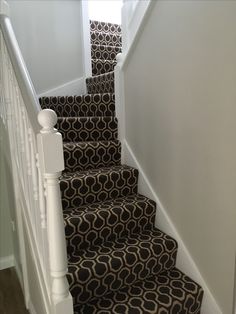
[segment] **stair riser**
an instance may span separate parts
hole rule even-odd
[[[121,36],[119,35],[108,33],[102,32],[92,31],[90,32],[91,40],[91,44],[102,45],[116,46],[121,47],[122,43],[121,38]]]
[[[87,251],[81,259],[81,265],[79,262],[76,267],[76,271],[73,278],[72,274],[74,265],[70,263],[69,270],[70,273],[68,277],[71,293],[74,298],[76,303],[84,304],[94,299],[103,297],[107,293],[121,289],[126,286],[131,286],[136,282],[147,278],[153,275],[157,275],[163,271],[173,268],[176,262],[177,246],[176,242],[171,238],[166,235],[164,239],[156,237],[155,239],[147,236],[147,240],[139,244],[138,235],[132,237],[133,245],[127,248],[122,239],[115,245],[112,241],[112,246],[100,247],[96,253]]]
[[[113,117],[106,117],[74,118],[71,117],[67,118],[58,118],[57,127],[60,132],[61,132],[64,142],[70,142],[91,141],[108,141],[117,140],[118,134],[117,123],[117,119]]]
[[[114,74],[115,73],[111,72],[109,73],[95,77],[87,78],[86,81],[87,89],[88,93],[94,94],[95,93],[114,93]]]
[[[90,21],[90,27],[91,31],[95,31],[109,33],[114,34],[121,35],[121,26],[117,24],[115,24],[104,22],[94,21]]]
[[[121,48],[119,47],[113,46],[95,45],[91,45],[91,59],[95,59],[110,60],[116,60],[116,55],[119,53],[121,53]]]
[[[114,69],[117,63],[116,61],[104,60],[99,60],[95,59],[97,60],[92,60],[92,75],[99,75],[104,74],[109,72],[114,71]]]
[[[115,116],[115,95],[110,93],[106,93],[104,94],[89,94],[84,96],[56,97],[46,97],[40,98],[41,109],[50,109],[54,110],[59,117],[80,117],[103,116]]]
[[[138,171],[135,169],[128,170],[116,171],[117,170],[111,171],[109,170],[95,175],[91,174],[87,174],[80,173],[73,178],[69,177],[67,180],[66,176],[62,177],[60,182],[63,208],[66,209],[96,202],[100,202],[137,193]]]
[[[138,234],[144,230],[150,230],[153,226],[155,222],[155,218],[156,208],[155,203],[149,200],[137,200],[136,202],[128,203],[122,205],[122,202],[116,201],[111,205],[97,204],[97,210],[94,205],[94,211],[91,211],[91,207],[88,207],[86,212],[86,207],[81,208],[72,216],[68,209],[64,214],[64,218],[66,223],[65,230],[67,241],[67,247],[68,253],[72,254],[79,250],[83,250],[95,245],[97,245],[116,239],[123,237],[127,237],[134,233]]]
[[[117,165],[119,165],[121,160],[121,143],[117,141],[105,141],[101,142],[76,143],[64,143],[64,149],[65,171],[72,172],[90,169],[93,168],[99,168]]]

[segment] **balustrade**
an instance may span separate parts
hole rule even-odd
[[[14,193],[15,203],[22,206],[16,206],[17,210],[22,209],[16,216],[21,218],[23,230],[18,230],[19,240],[24,242],[26,236],[31,238],[27,241],[33,245],[27,249],[32,250],[33,262],[35,267],[38,271],[37,276],[34,280],[38,280],[44,298],[46,312],[52,314],[73,313],[72,301],[66,277],[67,269],[67,262],[65,236],[59,183],[59,179],[64,166],[62,139],[61,135],[54,127],[58,118],[53,110],[41,110],[31,81],[18,46],[8,15],[9,10],[6,1],[0,0],[0,117],[9,139],[1,139],[9,142],[10,152],[9,159],[11,166],[14,185]],[[21,252],[22,259],[23,268],[27,272],[27,252]],[[29,279],[27,275],[23,273],[24,281]]]

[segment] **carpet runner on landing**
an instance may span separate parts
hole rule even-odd
[[[202,288],[195,282],[176,268],[177,243],[174,239],[155,227],[156,206],[155,202],[138,193],[138,170],[126,165],[121,165],[121,144],[118,139],[118,122],[115,116],[114,77],[115,55],[121,51],[121,30],[119,25],[94,21],[90,21],[91,39],[92,77],[86,79],[88,94],[80,96],[54,97],[44,97],[40,99],[41,107],[54,109],[59,117],[57,126],[63,137],[64,147],[65,169],[60,180],[69,266],[68,279],[74,303],[74,310],[76,314],[137,314],[147,313],[168,314],[200,314],[203,292]]]

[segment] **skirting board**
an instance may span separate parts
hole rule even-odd
[[[2,270],[12,267],[14,267],[14,257],[15,256],[11,255],[9,256],[8,256],[0,258],[0,270]]]
[[[28,306],[28,310],[30,314],[37,314],[36,310],[35,310],[34,306],[31,301],[29,301]]]
[[[158,220],[157,226],[162,230],[174,238],[178,243],[178,248],[177,267],[184,272],[194,280],[201,285],[204,291],[204,297],[202,307],[201,314],[223,314],[222,310],[221,310],[204,280],[191,256],[179,234],[174,225],[163,206],[158,197],[154,191],[147,177],[141,167],[133,152],[130,147],[126,140],[123,140],[123,162],[138,169],[139,171],[139,184],[138,188],[140,193],[154,200],[157,204]]]
[[[38,95],[38,97],[53,96],[60,96],[75,95],[79,95],[84,94],[86,93],[86,89],[85,78],[83,77],[81,77],[76,79],[61,85],[49,90],[43,92]]]

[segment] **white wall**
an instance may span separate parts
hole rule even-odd
[[[168,1],[156,1],[149,18],[138,42],[124,69],[125,93],[126,139],[177,229],[224,314],[232,314],[234,266],[234,260],[236,244],[236,147],[235,143],[236,125],[235,121],[236,113],[235,101],[236,97],[236,1]]]
[[[64,84],[82,77],[84,73],[83,58],[81,4],[80,0],[56,0],[52,1],[48,0],[40,1],[35,0],[33,1],[9,0],[12,24],[20,47],[37,93],[40,94]]]
[[[89,13],[89,17],[91,20],[95,20],[100,21],[113,23],[117,24],[121,24],[121,12],[122,0],[114,0],[110,1],[106,0],[89,0],[88,3]]]

